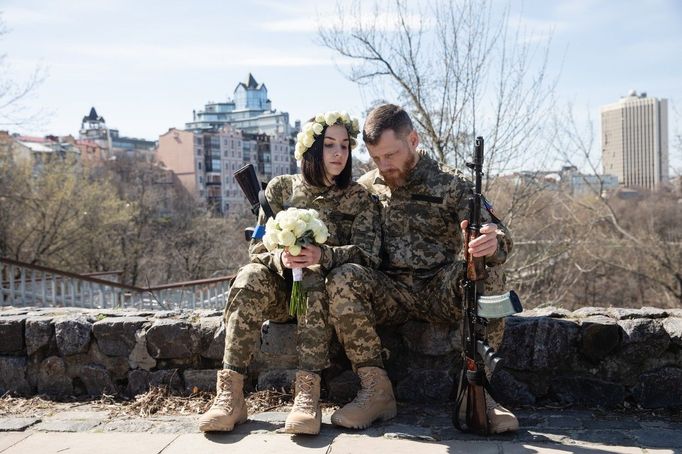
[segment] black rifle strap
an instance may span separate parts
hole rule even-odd
[[[460,420],[460,416],[462,405],[467,405],[464,399],[466,392],[467,387],[466,382],[466,363],[463,358],[461,371],[457,393],[456,398],[454,409],[454,413],[452,419],[454,426],[460,431],[464,432],[466,431]]]
[[[258,192],[258,197],[260,205],[263,210],[265,215],[266,215],[266,220],[269,218],[274,218],[274,214],[267,199],[265,195],[265,192],[266,191],[262,190]]]

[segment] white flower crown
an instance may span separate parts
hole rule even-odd
[[[328,112],[317,114],[313,121],[307,123],[303,126],[302,131],[297,134],[297,140],[295,148],[295,159],[300,160],[313,144],[316,137],[320,135],[323,131],[325,126],[331,126],[337,124],[344,125],[349,134],[350,146],[351,151],[355,147],[357,135],[359,134],[359,123],[357,118],[352,119],[347,112]]]

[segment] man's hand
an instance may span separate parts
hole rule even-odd
[[[282,262],[285,267],[290,269],[295,268],[306,268],[318,264],[321,258],[321,254],[322,252],[320,247],[315,245],[307,245],[302,247],[300,254],[298,256],[294,256],[289,253],[287,248],[282,254]]]
[[[469,242],[468,251],[473,257],[487,257],[492,256],[496,253],[498,245],[497,235],[505,235],[502,231],[498,229],[496,224],[492,223],[482,225],[480,232],[480,236]],[[468,220],[463,220],[460,224],[464,238],[466,237],[465,233],[468,226]]]

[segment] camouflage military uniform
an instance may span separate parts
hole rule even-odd
[[[408,176],[405,184],[392,191],[382,180],[377,170],[368,172],[358,181],[381,200],[382,247],[380,271],[369,269],[356,264],[347,264],[334,269],[327,278],[327,290],[330,297],[330,317],[348,357],[355,367],[382,366],[380,341],[373,326],[379,324],[398,324],[410,319],[452,322],[461,320],[461,295],[460,284],[464,275],[464,264],[461,253],[463,240],[459,221],[468,218],[469,197],[472,193],[472,184],[459,172],[435,161],[421,151],[419,162]],[[497,222],[504,235],[498,235],[498,250],[494,256],[486,258],[486,266],[495,266],[503,263],[512,247],[511,237],[505,226]],[[494,222],[489,210],[481,209],[482,223]],[[501,323],[497,322],[495,328],[500,329]]]
[[[314,187],[305,183],[301,175],[283,175],[272,179],[266,189],[266,196],[274,213],[290,207],[316,209],[329,231],[328,241],[321,247],[322,253],[319,265],[304,269],[302,285],[307,294],[308,313],[298,319],[298,344],[299,368],[314,371],[321,370],[329,365],[328,348],[331,337],[331,328],[328,321],[328,301],[324,282],[326,274],[334,267],[347,263],[357,263],[367,267],[377,267],[380,246],[379,225],[379,204],[374,202],[366,190],[355,182],[345,189],[340,189],[335,186],[324,188]],[[284,268],[281,260],[282,250],[269,252],[260,240],[252,240],[249,250],[251,262],[240,269],[230,290],[225,311],[226,334],[224,360],[225,367],[244,373],[258,343],[261,323],[265,320],[284,321],[289,320],[288,309],[289,285],[291,271]],[[262,209],[259,216],[259,224],[265,224],[265,216]]]

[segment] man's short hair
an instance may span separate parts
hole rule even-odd
[[[377,144],[383,132],[387,130],[393,130],[397,137],[404,137],[414,129],[412,122],[408,114],[402,107],[392,104],[384,104],[373,109],[368,115],[363,128],[363,140],[366,144],[373,145]]]

